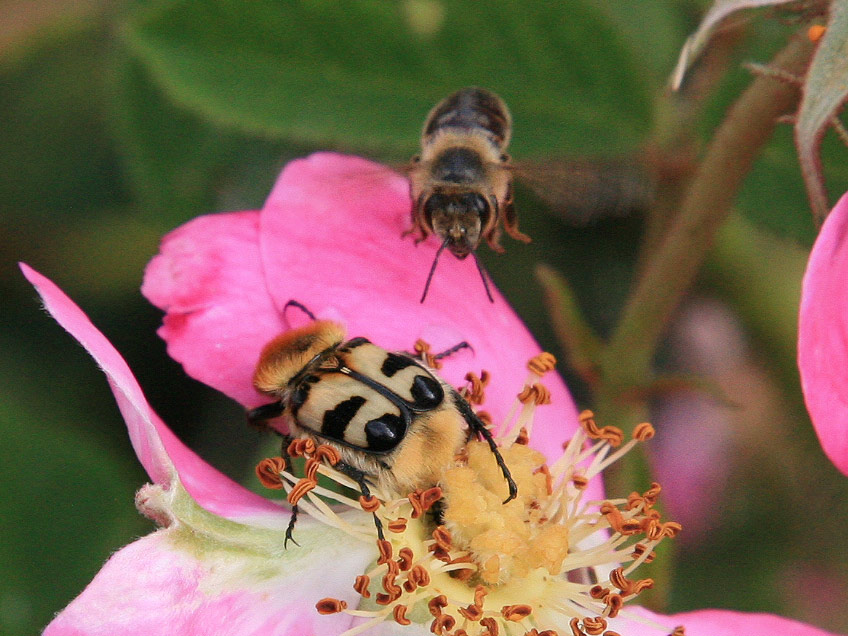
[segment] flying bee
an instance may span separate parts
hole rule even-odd
[[[473,255],[489,300],[494,302],[485,273],[476,256],[476,251],[483,239],[497,253],[505,251],[500,243],[502,229],[514,239],[526,243],[531,239],[518,229],[518,219],[513,200],[513,178],[520,179],[566,223],[582,225],[605,216],[618,216],[650,206],[654,186],[642,158],[594,158],[513,162],[507,151],[512,131],[512,117],[507,105],[497,94],[482,88],[468,87],[451,94],[433,107],[426,118],[421,137],[421,152],[402,170],[409,177],[412,202],[412,228],[405,234],[417,234],[417,243],[432,234],[442,241],[431,266],[420,302],[425,300],[440,256],[446,248],[460,260]]]
[[[427,116],[422,133],[420,155],[413,157],[409,171],[411,197],[413,202],[411,233],[419,233],[418,242],[434,233],[442,242],[432,264],[421,300],[425,300],[439,257],[446,247],[459,260],[473,254],[490,301],[494,302],[483,270],[474,253],[484,238],[493,250],[502,254],[504,250],[500,243],[501,225],[511,237],[526,243],[531,239],[518,230],[518,221],[513,203],[510,158],[506,151],[512,133],[512,119],[509,109],[500,97],[486,89],[471,87],[459,90],[438,103]]]
[[[334,467],[356,481],[364,497],[370,497],[369,483],[399,493],[407,493],[436,486],[444,470],[451,466],[462,447],[473,437],[486,439],[508,485],[510,500],[516,497],[517,488],[490,432],[458,392],[409,354],[389,352],[360,337],[346,340],[345,329],[337,323],[318,320],[304,327],[285,332],[264,347],[254,374],[254,387],[277,401],[249,411],[248,417],[252,424],[283,416],[290,426],[290,436],[284,436],[284,450],[292,439],[309,438],[335,448],[342,459]],[[297,513],[296,504],[286,534],[286,542],[291,539]],[[374,515],[379,537],[383,538],[381,522]],[[436,357],[443,357],[466,345],[462,344]]]

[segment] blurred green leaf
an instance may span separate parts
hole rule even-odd
[[[17,219],[35,214],[55,220],[86,213],[92,209],[125,201],[125,195],[120,184],[116,158],[98,104],[104,35],[101,28],[91,28],[70,39],[61,39],[28,56],[25,64],[1,74],[3,89],[0,93],[0,146],[0,199],[4,213]]]
[[[820,221],[829,213],[830,205],[825,186],[819,147],[825,132],[848,97],[848,18],[848,0],[833,0],[830,4],[830,12],[827,28],[819,43],[805,79],[802,99],[796,122],[796,139],[800,163],[813,213]]]
[[[632,146],[646,129],[650,119],[648,91],[634,57],[602,10],[578,2],[530,4],[514,0],[488,4],[462,0],[442,4],[443,12],[431,12],[429,28],[423,30],[406,3],[389,3],[373,0],[354,3],[257,1],[248,6],[232,0],[178,1],[154,3],[129,19],[123,31],[130,46],[171,96],[212,120],[251,132],[299,141],[411,152],[426,111],[438,100],[464,85],[482,85],[499,92],[514,109],[517,153],[619,150]]]
[[[70,421],[80,419],[83,415],[66,412],[40,413],[29,408],[12,394],[5,392],[0,401],[0,430],[4,441],[0,473],[3,488],[0,492],[0,537],[0,633],[10,636],[38,633],[53,615],[81,591],[112,552],[148,525],[133,510],[132,496],[137,486],[128,480],[126,467],[109,453],[108,446],[94,435],[75,435]]]
[[[213,180],[225,162],[234,142],[233,136],[220,132],[205,124],[193,114],[169,102],[151,82],[145,69],[125,53],[118,52],[113,61],[110,79],[110,110],[113,126],[142,215],[158,221],[161,227],[167,228],[210,208],[214,199]]]
[[[740,211],[749,219],[778,236],[794,239],[804,245],[811,246],[818,233],[805,191],[790,125],[778,127],[773,139],[757,162],[742,189],[738,203]],[[834,138],[825,140],[821,150],[825,176],[839,194],[848,189],[848,164],[845,160],[846,150],[839,140]]]
[[[606,0],[598,0],[597,4],[607,12],[614,26],[631,50],[633,57],[643,63],[639,73],[650,72],[652,82],[658,87],[666,83],[686,33],[686,22],[684,18],[683,3]]]

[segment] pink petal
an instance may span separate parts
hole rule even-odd
[[[653,613],[643,608],[636,608],[627,611],[664,626],[669,629],[654,628],[631,620],[616,622],[610,627],[630,636],[663,636],[670,633],[672,628],[683,624],[686,636],[827,636],[833,633],[800,622],[771,614],[738,612],[729,610],[707,609],[667,616]]]
[[[410,351],[418,337],[427,340],[437,352],[463,341],[470,342],[475,352],[463,351],[446,360],[440,374],[455,385],[462,386],[466,372],[486,369],[493,375],[484,407],[499,421],[504,418],[527,377],[526,361],[541,351],[522,323],[495,289],[495,304],[489,303],[472,259],[460,261],[445,253],[424,305],[418,303],[436,247],[433,240],[415,246],[412,237],[400,238],[411,222],[407,180],[388,169],[359,158],[320,152],[287,165],[260,214],[258,246],[253,213],[210,216],[193,221],[166,237],[160,253],[148,267],[143,291],[154,304],[168,311],[161,334],[169,342],[169,353],[183,363],[188,373],[249,406],[268,401],[251,389],[251,377],[260,347],[282,329],[281,309],[290,298],[301,302],[319,316],[344,322],[351,336],[365,336],[387,349]],[[545,381],[553,396],[553,405],[538,408],[533,445],[553,456],[560,452],[560,444],[576,427],[576,409],[561,379],[552,373]],[[287,318],[299,325],[307,319],[291,309]]]
[[[799,326],[799,365],[803,390],[808,410],[825,453],[843,473],[848,474],[848,195],[844,195],[827,218],[814,245],[803,282]]]
[[[205,216],[195,219],[167,235],[163,240],[159,253],[147,266],[142,292],[153,304],[167,312],[158,334],[168,343],[168,354],[182,364],[188,374],[225,393],[248,407],[257,406],[269,400],[254,389],[251,378],[262,347],[285,327],[268,294],[259,254],[259,215],[256,211]]]
[[[48,311],[92,356],[106,375],[127,426],[131,441],[138,457],[151,479],[166,487],[172,484],[176,472],[183,485],[195,501],[210,512],[232,519],[277,520],[288,513],[268,500],[248,491],[207,464],[176,437],[152,410],[127,364],[102,333],[98,331],[83,312],[52,282],[25,264],[21,264],[22,271],[41,296]]]
[[[44,636],[149,636],[153,635],[194,636],[201,634],[244,636],[302,636],[306,634],[333,636],[347,629],[352,618],[344,614],[321,616],[315,610],[315,602],[328,596],[347,600],[353,607],[358,597],[349,583],[366,568],[373,555],[370,549],[351,549],[350,544],[344,544],[344,551],[328,544],[325,556],[332,559],[332,572],[316,565],[315,551],[298,557],[292,552],[275,561],[256,554],[242,554],[211,542],[196,550],[185,537],[166,528],[142,538],[115,553],[84,591],[45,628]]]

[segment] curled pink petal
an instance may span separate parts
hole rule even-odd
[[[804,395],[809,413],[825,453],[843,473],[848,474],[848,195],[844,195],[827,218],[813,247],[802,287],[799,326],[799,365]]]
[[[321,152],[290,163],[279,178],[256,224],[253,212],[207,216],[191,222],[169,235],[146,272],[144,294],[167,313],[161,335],[168,341],[169,351],[194,376],[251,407],[268,401],[251,388],[252,373],[261,346],[275,336],[286,322],[280,310],[291,299],[299,301],[320,317],[343,322],[350,336],[365,336],[386,349],[410,351],[418,338],[428,341],[437,353],[466,340],[473,348],[445,359],[441,374],[454,385],[462,386],[466,372],[490,371],[492,378],[483,407],[499,422],[504,418],[528,375],[525,363],[541,349],[496,289],[494,305],[489,302],[472,258],[461,261],[444,253],[425,304],[419,302],[429,268],[438,247],[431,240],[416,246],[412,237],[400,237],[410,225],[410,203],[407,180],[386,168],[360,158]],[[555,373],[543,379],[551,392],[554,404],[538,408],[532,444],[552,457],[560,453],[560,444],[576,429],[577,412],[564,384]],[[301,325],[306,317],[291,309],[286,318]]]
[[[206,463],[178,439],[152,410],[127,364],[105,337],[90,321],[86,315],[52,282],[25,264],[21,264],[22,271],[41,296],[48,311],[92,356],[106,375],[127,426],[131,441],[139,459],[152,480],[166,487],[172,484],[176,473],[189,494],[205,509],[231,519],[276,521],[288,513],[271,502],[245,489]]]
[[[321,616],[315,610],[315,603],[323,597],[333,596],[354,605],[356,594],[346,582],[362,572],[374,554],[368,549],[327,546],[325,554],[332,559],[333,577],[327,577],[326,564],[310,564],[311,555],[299,557],[292,553],[277,559],[231,551],[210,541],[201,551],[188,544],[191,540],[167,529],[155,532],[125,547],[112,556],[89,585],[45,630],[44,636],[148,636],[156,634],[174,636],[195,636],[199,634],[226,636],[300,636],[308,634],[335,636],[350,626],[351,617],[344,614]]]
[[[160,253],[147,265],[142,292],[153,304],[167,312],[158,334],[167,342],[169,355],[182,364],[189,375],[206,383],[251,408],[269,401],[254,389],[251,378],[262,347],[275,335],[284,329],[284,325],[268,294],[259,254],[258,226],[260,217],[256,211],[205,216],[195,219],[167,235],[162,242]]]

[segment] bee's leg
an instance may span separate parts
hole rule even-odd
[[[355,480],[358,484],[362,495],[366,498],[371,498],[371,493],[366,478],[366,473],[342,461],[338,461],[334,466],[334,468]],[[385,540],[382,523],[376,513],[372,513],[379,540],[381,541]]]
[[[415,240],[416,245],[426,239],[430,233],[429,229],[425,224],[423,220],[423,215],[420,211],[423,205],[423,198],[419,196],[419,200],[414,204],[411,215],[412,223],[412,227],[404,231],[401,236],[404,237],[411,235],[418,234]]]
[[[501,231],[499,226],[493,226],[490,230],[485,233],[484,236],[490,248],[497,253],[503,254],[505,250],[500,244]]]
[[[468,423],[470,431],[479,438],[482,437],[488,444],[504,477],[507,482],[509,490],[509,497],[502,503],[507,503],[517,496],[517,487],[506,464],[503,459],[490,431],[474,412],[466,401],[456,394],[455,399],[456,405],[464,419]]]
[[[449,356],[455,353],[460,350],[467,348],[473,351],[473,347],[465,341],[463,341],[440,353],[433,355],[434,359],[439,360]]]
[[[518,219],[513,202],[511,188],[507,198],[503,205],[504,215],[503,225],[506,231],[511,237],[525,243],[529,243],[531,238],[518,230]]]
[[[247,412],[247,420],[250,425],[263,429],[268,429],[266,422],[280,416],[284,411],[284,407],[281,401],[267,404],[254,408]]]

